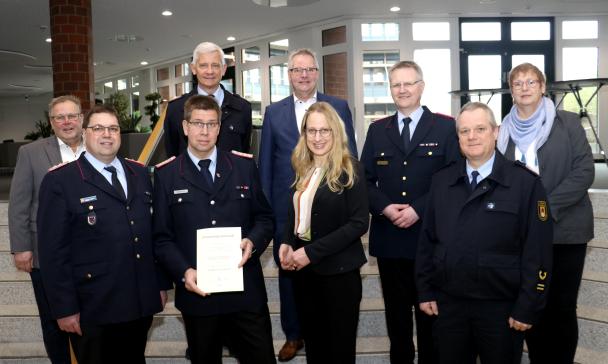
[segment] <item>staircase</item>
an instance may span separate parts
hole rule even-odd
[[[0,202],[0,364],[35,364],[50,363],[45,354],[33,291],[27,274],[15,270],[9,248],[7,217],[8,202]],[[608,363],[608,190],[591,190],[595,214],[595,239],[590,243],[579,298],[579,345],[575,359],[577,363],[586,364]],[[362,268],[363,288],[357,347],[357,363],[364,364],[389,363],[388,346],[383,303],[376,260],[369,257],[369,262]],[[186,347],[183,325],[179,312],[174,308],[171,298],[165,310],[154,319],[146,352],[148,363],[187,364],[184,355]],[[285,339],[280,327],[277,273],[270,248],[261,256],[266,279],[275,348],[276,353]],[[301,352],[291,363],[298,364],[307,362]],[[225,363],[237,363],[226,352]],[[528,363],[525,353],[523,363]]]

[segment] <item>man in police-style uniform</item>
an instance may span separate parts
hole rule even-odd
[[[432,328],[441,364],[464,363],[479,355],[482,363],[507,364],[521,363],[524,334],[538,319],[546,300],[552,261],[552,221],[549,215],[546,194],[539,177],[519,162],[509,161],[495,149],[498,128],[490,108],[484,103],[469,103],[463,107],[457,119],[457,128],[461,149],[466,159],[453,163],[436,173],[432,181],[416,259],[416,272],[420,309],[430,316],[438,316]]]
[[[250,149],[252,124],[252,113],[251,104],[241,97],[226,90],[220,82],[227,69],[224,52],[219,46],[210,42],[202,42],[194,50],[190,68],[192,73],[197,79],[197,85],[192,91],[169,102],[164,123],[164,132],[165,148],[167,156],[176,156],[185,151],[188,143],[182,127],[184,107],[186,100],[195,95],[210,95],[221,106],[222,114],[221,127],[217,143],[218,147],[226,151],[234,150],[247,153]]]
[[[263,274],[259,258],[270,242],[273,232],[273,215],[260,184],[257,169],[251,155],[236,152],[228,153],[216,147],[216,142],[220,128],[221,112],[217,104],[211,97],[198,95],[190,98],[185,104],[183,130],[188,139],[188,147],[182,154],[158,165],[155,173],[154,226],[155,251],[159,262],[172,277],[176,285],[175,304],[183,316],[191,359],[193,363],[221,363],[222,346],[226,344],[241,363],[275,363],[269,314]],[[196,235],[197,229],[215,227],[242,227],[241,247],[243,254],[240,264],[243,268],[244,291],[207,294],[196,287]]]
[[[402,61],[391,67],[389,74],[391,94],[398,110],[395,115],[376,121],[370,125],[360,161],[365,165],[371,216],[369,243],[370,255],[377,257],[383,293],[388,334],[391,342],[390,351],[391,363],[413,363],[414,357],[412,306],[415,308],[418,356],[418,364],[434,363],[434,351],[432,347],[431,319],[418,310],[414,277],[414,261],[421,223],[420,219],[424,213],[427,194],[432,174],[450,161],[460,158],[453,118],[434,113],[419,104],[424,88],[423,72],[415,62]]]
[[[62,330],[68,332],[78,363],[145,363],[144,353],[149,329],[154,314],[162,311],[166,298],[166,292],[160,290],[157,278],[158,271],[155,263],[151,238],[152,188],[148,172],[141,164],[116,157],[120,144],[120,130],[116,113],[112,108],[97,104],[86,115],[83,122],[86,151],[74,162],[59,166],[47,174],[41,183],[38,216],[38,232],[40,269],[51,312]]]

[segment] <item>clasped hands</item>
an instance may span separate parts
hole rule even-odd
[[[388,204],[381,213],[385,216],[396,226],[400,228],[408,228],[414,224],[419,220],[419,216],[411,205],[407,204]]]
[[[279,258],[282,270],[299,270],[305,267],[310,264],[310,260],[307,255],[303,247],[298,249],[294,251],[290,245],[283,243],[279,248]]]

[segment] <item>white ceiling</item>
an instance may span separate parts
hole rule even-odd
[[[270,35],[300,26],[325,20],[362,16],[383,17],[422,16],[479,16],[498,15],[502,16],[596,14],[608,14],[608,0],[369,0],[321,0],[310,5],[287,8],[269,8],[256,5],[250,0],[91,0],[93,19],[94,60],[98,65],[94,67],[96,80],[141,67],[140,61],[145,60],[152,64],[188,54],[201,41],[213,41],[225,47],[234,44],[242,44],[265,35]],[[50,36],[48,0],[0,0],[0,97],[35,95],[52,90],[52,82],[50,45],[43,40]],[[131,42],[118,42],[114,39],[118,35],[134,35],[142,39]],[[170,17],[163,17],[160,12],[169,8],[174,14]],[[390,13],[388,9],[396,5],[402,9],[398,14]],[[225,41],[230,34],[238,39],[234,42]],[[2,51],[18,52],[14,55]],[[32,87],[14,87],[9,84],[16,85]]]

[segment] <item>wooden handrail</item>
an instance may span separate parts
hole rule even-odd
[[[149,137],[143,149],[138,158],[139,162],[145,164],[143,165],[148,165],[156,149],[163,134],[164,128],[163,128],[167,110],[167,106],[163,111],[161,115]]]

